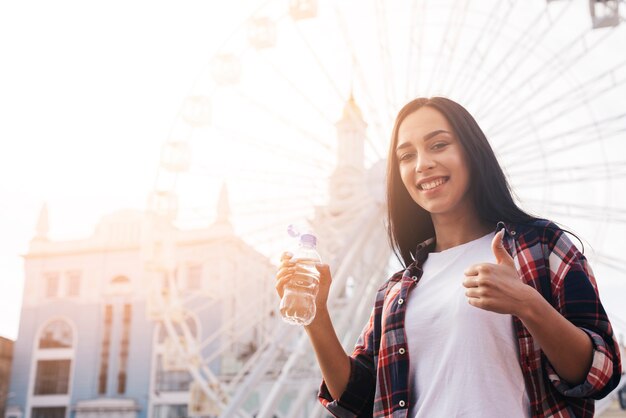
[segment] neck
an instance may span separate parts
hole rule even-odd
[[[451,214],[431,214],[431,216],[435,232],[436,240],[435,251],[439,252],[466,243],[479,238],[495,230],[495,226],[481,221],[473,209]]]

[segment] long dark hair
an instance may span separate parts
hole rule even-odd
[[[387,163],[387,183],[388,237],[394,252],[402,264],[406,267],[412,262],[411,254],[418,244],[434,236],[434,229],[430,214],[414,202],[401,180],[395,149],[397,145],[399,127],[406,117],[424,106],[429,106],[441,112],[448,121],[461,145],[469,166],[470,176],[469,192],[480,219],[495,226],[498,221],[521,223],[531,222],[538,219],[519,208],[514,201],[510,187],[504,174],[485,135],[475,120],[465,108],[450,99],[439,97],[415,99],[404,106],[398,114],[393,128]]]

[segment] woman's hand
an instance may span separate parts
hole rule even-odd
[[[286,252],[281,255],[281,262],[276,277],[275,287],[280,299],[282,299],[284,292],[284,286],[296,276],[299,268],[295,262],[291,260],[293,254]],[[320,281],[318,291],[316,298],[316,320],[318,315],[327,313],[327,302],[329,293],[330,285],[332,281],[329,266],[321,263],[315,266],[320,273]]]
[[[500,230],[495,236],[492,242],[492,250],[496,259],[496,264],[488,263],[475,264],[466,269],[463,285],[467,289],[466,294],[469,303],[473,306],[486,310],[502,314],[510,314],[522,318],[530,304],[540,294],[533,288],[523,283],[519,278],[513,259],[503,246],[502,241],[504,230]]]

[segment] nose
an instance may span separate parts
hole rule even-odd
[[[417,173],[422,173],[425,171],[432,169],[435,165],[434,161],[432,159],[428,153],[419,153],[417,157],[415,169]]]

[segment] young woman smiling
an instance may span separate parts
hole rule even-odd
[[[462,106],[444,97],[414,99],[400,110],[393,129],[387,171],[388,234],[393,249],[405,268],[388,279],[378,290],[372,314],[350,356],[345,353],[337,338],[326,305],[331,279],[328,265],[318,265],[321,277],[316,319],[306,327],[324,379],[318,396],[323,405],[337,417],[475,417],[479,418],[548,417],[594,417],[594,400],[605,396],[618,384],[621,370],[619,350],[606,314],[600,302],[595,279],[587,261],[556,224],[524,213],[514,202],[505,177],[486,138],[476,121]],[[275,287],[281,297],[284,284],[297,273],[288,253],[283,256]]]

